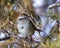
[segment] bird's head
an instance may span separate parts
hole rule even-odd
[[[17,19],[17,23],[24,23],[29,21],[29,19],[28,15],[24,14],[20,14],[22,15],[19,15]]]

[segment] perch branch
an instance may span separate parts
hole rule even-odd
[[[49,9],[53,8],[58,7],[60,6],[60,3],[55,3],[53,4],[48,6]]]

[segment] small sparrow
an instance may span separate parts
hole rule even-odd
[[[28,37],[26,38],[31,38],[31,37],[34,32],[34,26],[27,15],[25,14],[20,15],[17,19],[17,28],[19,32],[18,36],[25,38]]]

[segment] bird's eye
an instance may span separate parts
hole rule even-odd
[[[20,20],[24,20],[22,19],[17,19]]]
[[[24,17],[24,18],[17,19],[20,20],[26,20],[27,18],[28,17]]]
[[[21,27],[22,30],[24,27]]]

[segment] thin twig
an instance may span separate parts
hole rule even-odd
[[[53,8],[58,7],[60,6],[60,3],[55,3],[53,4],[48,6],[49,9]]]

